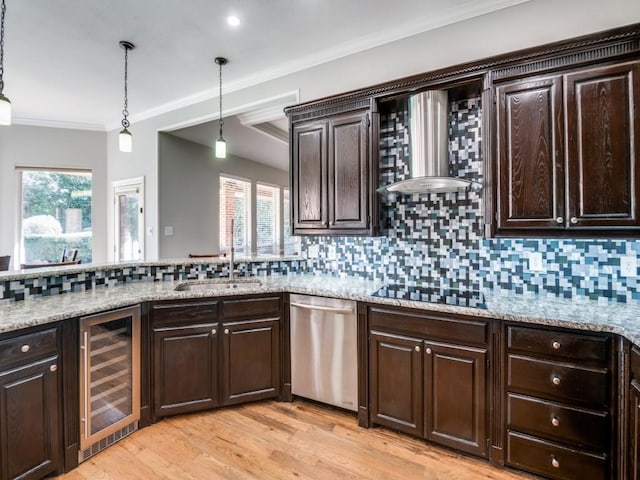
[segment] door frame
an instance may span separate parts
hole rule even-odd
[[[139,260],[146,260],[145,237],[145,189],[145,177],[141,176],[132,178],[114,181],[112,183],[112,190],[114,211],[113,222],[113,238],[114,244],[113,248],[114,260],[119,262],[119,243],[118,239],[119,235],[120,225],[119,221],[120,219],[119,210],[117,207],[117,195],[134,191],[138,193],[140,209],[138,215],[138,238],[140,249],[140,256]]]

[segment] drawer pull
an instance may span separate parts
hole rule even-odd
[[[556,341],[553,341],[552,346],[552,347],[554,350],[558,350],[562,347],[561,346],[560,342]]]
[[[554,416],[551,420],[551,424],[555,427],[558,427],[560,425],[560,421],[559,418]]]
[[[554,468],[558,468],[560,467],[560,463],[556,457],[552,457],[551,464]]]
[[[31,347],[27,344],[26,344],[21,347],[21,352],[25,353],[29,352],[30,348]]]
[[[553,385],[558,386],[560,385],[561,381],[560,377],[558,376],[554,376],[553,375],[552,380]]]
[[[420,352],[421,349],[420,346],[415,346],[415,348],[414,348],[416,352]]]
[[[577,224],[578,222],[578,221],[577,217],[571,217],[570,221],[572,225],[573,224]]]
[[[556,223],[561,224],[564,222],[564,218],[560,216],[559,215],[556,219]]]
[[[56,372],[57,370],[57,366],[58,365],[54,364],[52,365],[51,365],[49,369],[50,369],[51,372]]]
[[[216,335],[217,331],[216,329],[212,329],[211,332],[212,335]]]

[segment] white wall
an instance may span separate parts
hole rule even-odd
[[[19,204],[18,197],[18,179],[15,166],[54,167],[89,169],[93,172],[92,226],[93,232],[93,262],[104,262],[107,257],[107,243],[106,239],[107,229],[106,181],[107,177],[106,164],[106,133],[89,131],[13,125],[8,127],[0,127],[0,255],[12,254],[12,268],[14,268],[16,255],[17,226]]]
[[[219,251],[219,177],[220,173],[252,180],[253,190],[256,180],[273,185],[288,186],[288,172],[238,157],[229,156],[225,159],[215,159],[211,148],[182,139],[169,134],[164,133],[159,135],[159,258],[186,258],[189,253],[214,253]],[[173,226],[174,236],[164,236],[164,226]],[[255,225],[255,211],[252,211],[252,220]]]

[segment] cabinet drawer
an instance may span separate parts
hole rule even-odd
[[[572,364],[543,360],[511,354],[508,357],[508,386],[510,391],[535,395],[567,402],[588,405],[598,409],[605,408],[609,402],[608,373],[607,369],[596,369],[576,366]]]
[[[429,312],[421,313],[409,311],[403,311],[380,308],[370,307],[369,314],[369,328],[402,334],[407,334],[423,338],[448,340],[455,343],[485,345],[487,344],[489,331],[488,322],[478,319],[451,318],[442,314]]]
[[[218,318],[218,301],[208,301],[204,302],[200,301],[187,301],[183,302],[176,302],[158,303],[153,305],[153,319],[154,327],[170,325],[176,325],[185,324],[192,325],[200,323],[210,323],[215,322]]]
[[[609,355],[609,339],[604,337],[547,330],[533,328],[508,326],[508,349],[514,349],[534,354],[567,358],[573,361],[593,361],[604,364],[608,363]]]
[[[508,432],[507,445],[507,464],[554,479],[565,480],[587,479],[592,480],[605,480],[609,478],[607,464],[607,458],[603,455],[595,455],[584,451],[571,449],[533,437],[523,435],[513,432]]]
[[[0,366],[3,366],[15,363],[21,363],[53,353],[57,352],[57,327],[45,330],[36,332],[15,337],[0,341]]]
[[[581,447],[586,447],[603,452],[608,450],[609,424],[608,414],[603,412],[597,412],[564,406],[556,403],[510,393],[508,394],[507,413],[508,428],[535,435],[553,439],[562,442]]]
[[[280,296],[255,298],[237,300],[224,300],[222,303],[222,315],[225,320],[234,319],[246,318],[275,317],[280,316]]]

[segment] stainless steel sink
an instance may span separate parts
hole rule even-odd
[[[212,279],[210,280],[195,280],[179,284],[175,289],[177,291],[182,291],[227,290],[238,290],[255,288],[262,286],[262,282],[260,280],[248,279]]]

